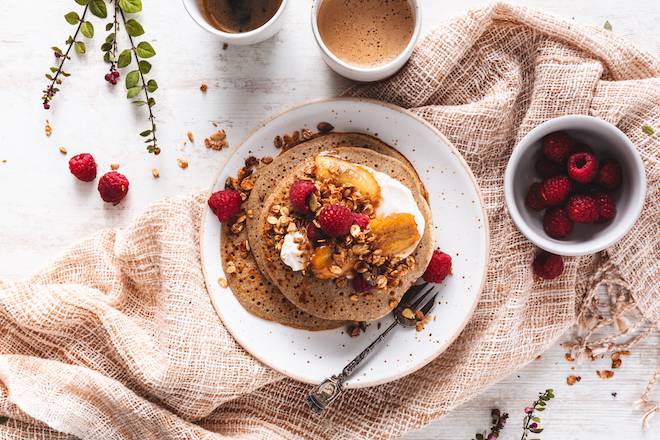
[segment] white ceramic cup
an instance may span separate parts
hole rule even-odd
[[[613,125],[601,119],[582,115],[568,115],[549,120],[539,125],[532,130],[520,141],[511,154],[504,176],[504,193],[509,214],[520,231],[532,242],[544,250],[560,255],[572,256],[593,254],[609,247],[625,236],[638,218],[644,203],[646,191],[646,177],[643,163],[635,147],[626,135]],[[564,239],[553,239],[544,232],[541,214],[528,208],[525,203],[526,194],[532,182],[542,180],[535,174],[534,165],[542,153],[541,141],[544,136],[557,131],[564,131],[579,141],[591,147],[599,158],[607,157],[616,159],[620,163],[622,170],[622,187],[613,194],[616,202],[617,215],[612,221],[600,224],[576,225],[570,235]]]
[[[213,26],[209,22],[202,9],[202,0],[182,0],[184,6],[188,13],[195,22],[204,29],[213,34],[219,37],[219,40],[230,45],[247,45],[259,43],[272,37],[281,29],[284,23],[284,14],[290,0],[283,0],[279,8],[273,17],[263,25],[251,31],[239,33],[230,33],[219,30]]]
[[[323,59],[330,68],[340,75],[352,80],[363,82],[369,82],[382,80],[394,74],[403,67],[410,57],[421,31],[421,8],[418,0],[408,0],[413,10],[415,21],[414,30],[411,38],[405,49],[395,58],[388,63],[371,67],[359,66],[352,64],[342,60],[333,54],[324,43],[320,35],[317,18],[319,9],[324,0],[315,0],[312,6],[311,17],[311,23],[314,36],[322,54]]]

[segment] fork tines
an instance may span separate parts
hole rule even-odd
[[[433,285],[427,289],[428,283],[418,285],[414,285],[406,292],[402,298],[401,303],[409,307],[413,310],[419,310],[425,314],[433,307],[438,292],[434,292],[435,286]]]

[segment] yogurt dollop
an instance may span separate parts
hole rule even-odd
[[[284,241],[280,253],[280,257],[284,263],[294,271],[300,271],[305,267],[304,255],[303,251],[299,249],[300,243],[296,243],[295,241],[300,241],[300,239],[304,239],[304,235],[298,231],[287,233],[284,237]]]

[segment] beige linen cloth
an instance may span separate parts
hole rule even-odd
[[[497,3],[455,19],[421,41],[405,69],[388,82],[352,89],[351,94],[380,98],[408,108],[439,128],[463,154],[480,183],[491,226],[491,256],[485,288],[475,313],[459,339],[431,364],[402,380],[373,388],[348,392],[323,418],[313,417],[302,402],[310,387],[286,378],[254,360],[227,334],[210,303],[201,269],[198,245],[201,214],[205,208],[205,196],[170,199],[157,203],[122,231],[107,230],[76,245],[48,268],[23,282],[0,280],[0,438],[84,438],[92,439],[239,438],[380,439],[394,437],[438,418],[539,355],[579,320],[582,330],[573,349],[592,353],[630,346],[653,329],[660,317],[659,235],[660,61],[620,41],[610,32],[569,23],[522,8]],[[535,249],[516,229],[506,213],[502,185],[504,168],[513,146],[530,129],[549,118],[571,113],[596,115],[618,126],[634,141],[647,167],[648,193],[642,216],[628,235],[601,257],[567,258],[564,275],[555,281],[534,281],[530,266]],[[601,282],[609,285],[609,313],[599,312],[594,287]],[[594,341],[597,332],[614,321],[617,334]],[[653,136],[642,132],[644,124],[656,128]],[[655,408],[647,401],[649,414]]]

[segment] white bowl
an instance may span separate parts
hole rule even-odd
[[[283,0],[278,10],[272,18],[261,26],[251,31],[239,33],[230,33],[219,30],[210,24],[201,7],[201,0],[182,0],[184,7],[193,20],[204,29],[219,37],[220,41],[232,45],[247,45],[259,43],[272,37],[282,28],[284,21],[284,14],[290,0]]]
[[[598,118],[581,115],[571,115],[560,117],[544,122],[529,132],[516,146],[510,158],[505,172],[504,181],[505,198],[510,216],[520,231],[532,242],[542,249],[559,255],[572,256],[593,254],[611,246],[623,237],[631,228],[640,214],[644,201],[646,190],[646,177],[642,161],[635,147],[625,134],[613,125]],[[527,191],[532,182],[542,180],[535,174],[534,165],[542,153],[541,138],[555,131],[565,131],[577,140],[591,147],[599,158],[612,157],[621,163],[623,182],[622,187],[613,194],[616,201],[617,215],[611,222],[600,224],[576,224],[571,234],[563,239],[553,239],[544,232],[542,224],[542,213],[535,212],[526,206],[525,199]]]
[[[362,82],[370,82],[382,80],[391,76],[403,67],[410,57],[421,31],[421,27],[422,15],[419,1],[415,0],[408,0],[414,12],[415,20],[415,27],[409,43],[406,47],[396,58],[385,64],[372,67],[364,67],[351,64],[340,59],[331,52],[322,40],[318,27],[317,17],[320,6],[324,0],[315,0],[312,6],[311,15],[311,23],[314,36],[322,54],[322,58],[331,69],[340,75],[352,80]]]

